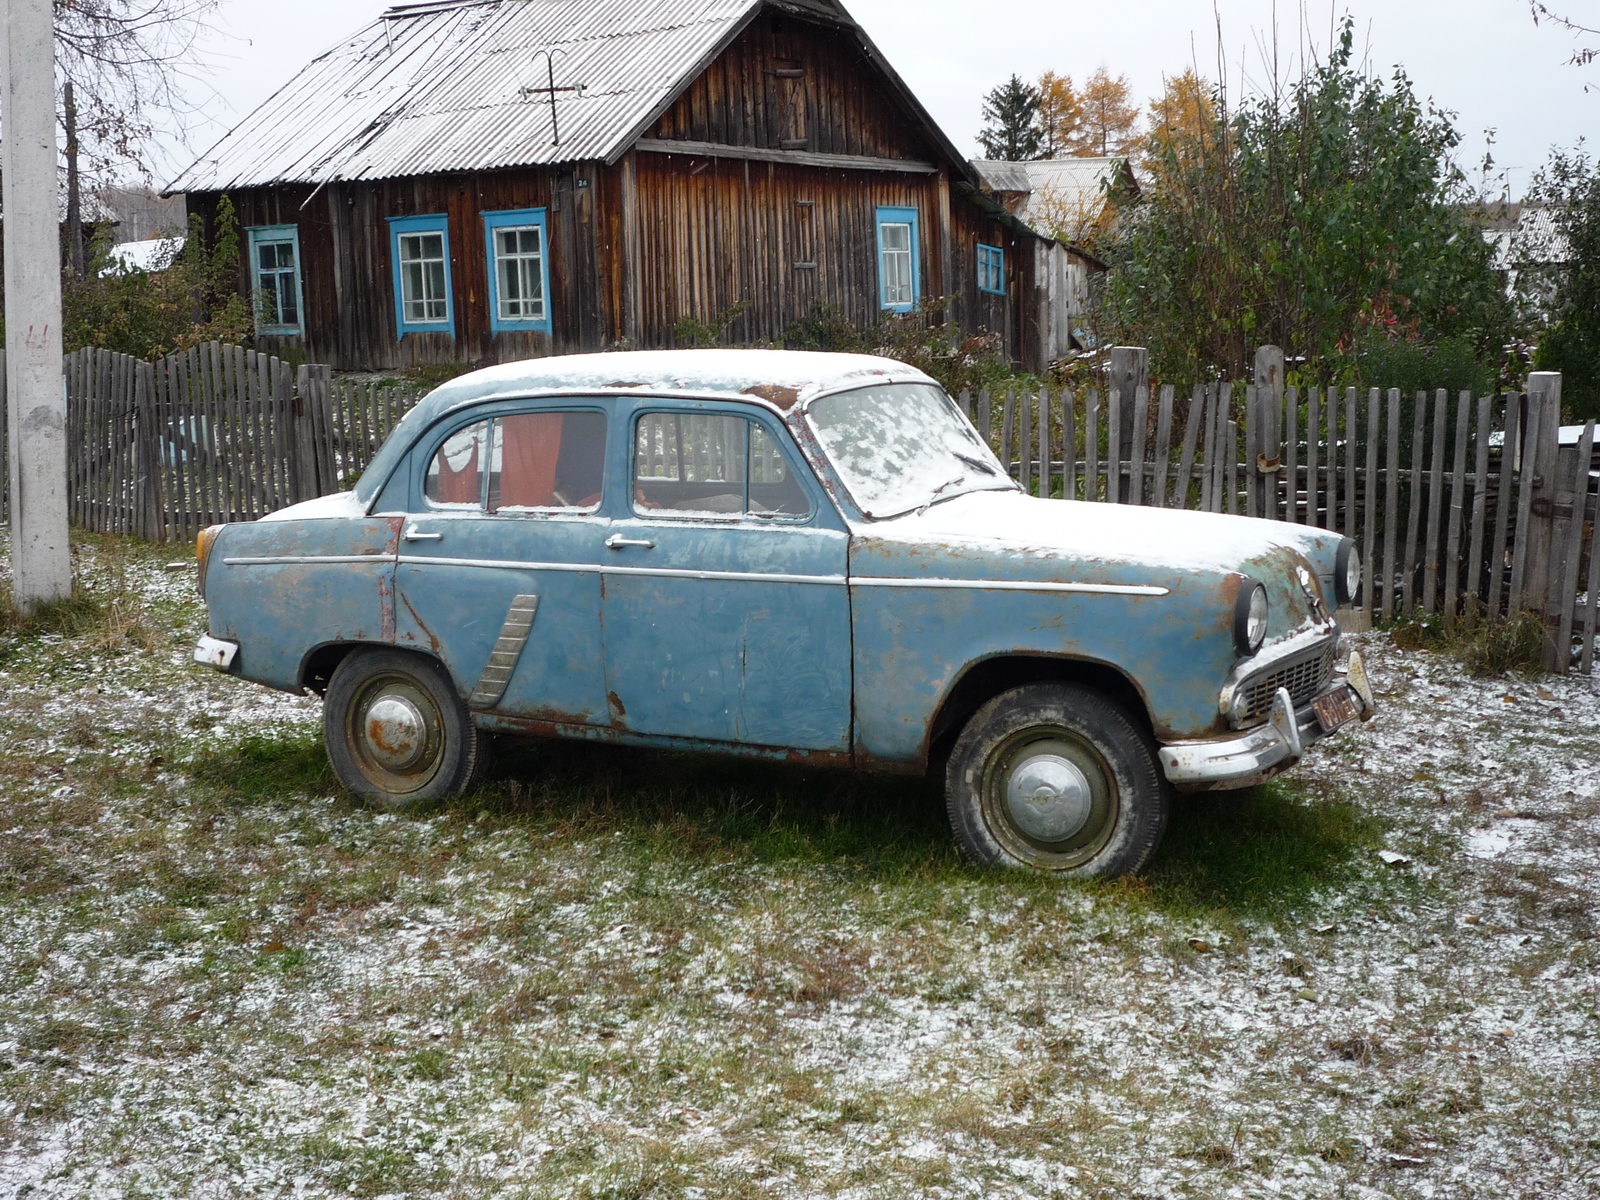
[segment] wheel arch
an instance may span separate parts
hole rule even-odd
[[[999,654],[971,662],[948,688],[929,725],[927,772],[941,775],[955,741],[971,717],[993,697],[1018,686],[1044,682],[1077,684],[1098,692],[1119,705],[1154,742],[1154,727],[1145,695],[1131,676],[1119,668],[1098,660],[1031,654]]]
[[[442,667],[442,661],[435,656],[411,647],[396,646],[386,642],[348,641],[332,641],[319,644],[308,651],[302,659],[298,677],[300,688],[318,695],[325,694],[330,680],[340,664],[355,652],[366,649],[395,651],[431,661]]]

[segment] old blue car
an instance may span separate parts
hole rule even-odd
[[[942,773],[954,835],[971,860],[1081,876],[1137,872],[1160,843],[1173,791],[1252,786],[1296,763],[1307,745],[1374,707],[1358,655],[1342,663],[1335,610],[1356,595],[1362,567],[1349,539],[1307,527],[1213,514],[1039,499],[1025,495],[948,395],[916,368],[869,356],[735,350],[621,353],[549,358],[480,370],[439,387],[407,414],[351,491],[205,532],[197,548],[210,625],[195,658],[268,687],[323,694],[327,753],[341,782],[376,805],[398,807],[460,794],[480,777],[490,734],[523,734],[745,754],[879,771]]]

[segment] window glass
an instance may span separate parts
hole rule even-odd
[[[607,420],[602,413],[581,411],[515,414],[494,421],[489,492],[491,510],[593,509],[601,501]]]
[[[912,305],[915,301],[912,266],[912,226],[904,222],[884,222],[880,227],[882,264],[883,301],[886,306]]]
[[[451,434],[435,455],[429,467],[425,482],[425,498],[432,507],[481,509],[484,501],[485,468],[489,460],[489,434],[491,422],[483,421]]]
[[[401,233],[398,238],[400,256],[403,310],[406,322],[419,324],[442,323],[448,320],[444,236],[442,232]]]
[[[297,275],[294,243],[290,241],[265,241],[257,243],[257,289],[260,308],[260,323],[264,326],[295,326],[299,324]]]
[[[691,413],[651,413],[641,416],[636,427],[633,486],[634,510],[643,515],[802,516],[810,512],[810,504],[787,459],[764,428],[742,417]]]
[[[494,233],[498,292],[497,300],[500,319],[506,321],[543,321],[545,317],[545,300],[543,288],[543,230],[537,226],[498,228]]]
[[[980,290],[991,293],[1004,294],[1004,251],[1000,248],[979,244],[977,248],[978,262],[978,281]]]

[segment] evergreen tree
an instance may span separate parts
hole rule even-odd
[[[1040,156],[1041,137],[1038,121],[1040,98],[1037,91],[1014,74],[1007,83],[992,90],[985,99],[983,107],[985,126],[979,137],[985,156],[990,159],[1013,161],[1028,161]]]

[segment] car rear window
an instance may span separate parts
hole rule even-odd
[[[431,460],[423,491],[430,507],[508,512],[595,508],[601,500],[606,434],[605,414],[591,411],[539,411],[502,416],[470,425],[448,437]]]

